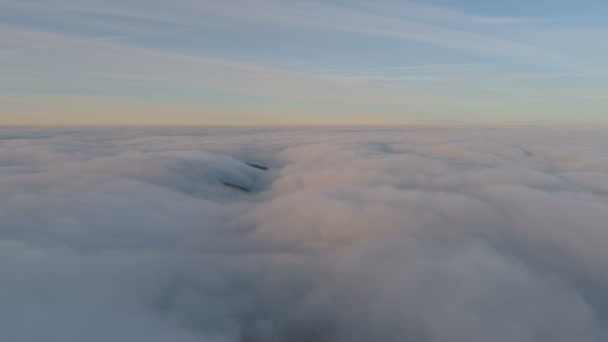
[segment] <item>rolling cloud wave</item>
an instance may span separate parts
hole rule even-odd
[[[232,341],[604,341],[608,336],[608,249],[608,142],[602,129],[412,127],[391,129],[352,128],[210,129],[155,128],[109,129],[0,129],[0,325],[0,341]]]

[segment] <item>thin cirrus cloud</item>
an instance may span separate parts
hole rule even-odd
[[[276,118],[281,113],[298,112],[283,122],[302,123],[324,123],[306,119],[303,110],[329,114],[335,122],[351,123],[348,112],[353,110],[381,122],[406,122],[422,118],[451,120],[516,121],[532,116],[536,120],[579,119],[567,113],[575,109],[574,102],[591,99],[582,106],[584,120],[596,121],[606,99],[601,95],[608,87],[602,77],[603,63],[591,54],[606,48],[589,40],[574,41],[584,25],[581,17],[549,17],[503,15],[499,12],[485,15],[454,7],[407,2],[382,1],[377,3],[328,1],[310,2],[280,0],[250,2],[240,1],[148,1],[145,6],[117,1],[66,1],[54,2],[5,0],[0,2],[2,31],[0,37],[3,80],[0,84],[1,97],[30,96],[32,101],[9,105],[3,124],[18,122],[20,116],[33,118],[30,123],[64,122],[60,113],[70,105],[56,106],[47,101],[47,96],[53,94],[79,102],[87,98],[96,98],[116,110],[128,102],[143,110],[159,102],[168,108],[173,107],[181,122],[206,123],[214,113],[234,113],[234,120],[268,111]],[[603,30],[600,22],[585,27],[586,35]],[[83,110],[81,121],[94,120]],[[577,46],[576,52],[563,48],[570,43]],[[107,113],[108,123],[119,119]],[[542,100],[532,94],[546,93]],[[546,82],[538,81],[540,73]]]

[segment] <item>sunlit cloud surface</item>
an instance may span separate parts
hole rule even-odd
[[[599,342],[608,339],[608,249],[608,143],[604,130],[595,128],[518,128],[414,126],[407,128],[194,128],[0,129],[0,340],[13,342],[114,341],[118,342],[379,341],[469,342],[474,341],[534,342],[555,341]]]

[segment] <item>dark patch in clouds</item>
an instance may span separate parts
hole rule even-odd
[[[0,340],[13,342],[54,341],[128,342],[391,341],[469,342],[474,341],[605,341],[608,337],[608,143],[604,129],[410,127],[393,129],[202,129],[158,128],[41,130],[0,128]],[[225,183],[253,190],[250,194],[225,187]]]

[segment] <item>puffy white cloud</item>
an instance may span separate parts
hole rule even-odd
[[[326,128],[226,129],[147,128],[117,129],[0,129],[0,340],[5,341],[302,341],[604,341],[608,336],[608,250],[608,180],[605,167],[608,148],[603,129],[405,127],[393,129]],[[252,168],[246,162],[270,166],[268,171]],[[248,194],[226,183],[252,190]]]

